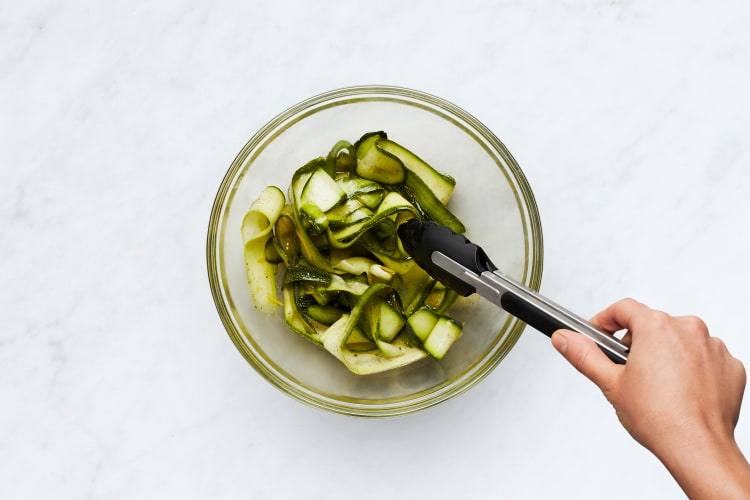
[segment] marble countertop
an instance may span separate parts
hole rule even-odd
[[[628,436],[597,389],[565,363],[542,335],[528,329],[511,353],[486,380],[459,398],[413,416],[379,421],[344,417],[304,406],[271,386],[244,361],[224,332],[209,291],[205,260],[206,230],[213,197],[232,159],[256,130],[282,110],[310,96],[343,86],[380,83],[414,88],[448,99],[476,116],[499,136],[521,165],[535,193],[544,227],[545,265],[542,292],[587,317],[620,297],[631,296],[672,313],[700,315],[736,356],[750,364],[750,341],[739,312],[747,309],[750,190],[750,8],[745,1],[700,2],[613,0],[466,2],[385,0],[378,2],[6,2],[0,5],[0,259],[2,327],[0,334],[0,482],[7,499],[234,498],[487,498],[666,499],[684,496],[660,463]],[[740,445],[750,450],[750,420],[745,411],[736,430]]]

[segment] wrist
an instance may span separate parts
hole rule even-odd
[[[685,492],[689,498],[744,498],[750,496],[750,466],[733,437],[717,434],[707,433],[703,435],[694,435],[675,446],[658,452],[652,449]]]

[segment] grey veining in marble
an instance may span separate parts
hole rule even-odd
[[[566,365],[543,336],[529,330],[497,370],[469,393],[429,411],[403,419],[372,421],[333,416],[301,405],[274,389],[249,367],[227,338],[214,309],[205,270],[205,235],[213,196],[230,162],[251,135],[278,112],[314,94],[348,85],[382,83],[415,88],[452,100],[488,125],[512,151],[534,188],[545,230],[544,293],[586,316],[623,296],[633,296],[669,312],[699,314],[738,357],[750,363],[750,344],[742,314],[747,308],[750,195],[750,7],[745,1],[705,2],[614,0],[467,2],[386,0],[379,2],[82,2],[4,2],[0,7],[0,290],[0,482],[3,498],[257,498],[613,498],[682,498],[682,493],[656,459],[630,439],[596,388]],[[736,433],[741,446],[750,447],[750,422],[743,412]]]

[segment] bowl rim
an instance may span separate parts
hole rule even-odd
[[[526,177],[511,153],[492,131],[467,111],[440,97],[410,88],[386,85],[360,85],[340,88],[315,95],[286,109],[267,122],[250,138],[236,156],[222,179],[213,202],[208,227],[206,250],[209,283],[214,303],[227,334],[245,359],[260,375],[282,392],[307,405],[336,413],[360,417],[390,417],[414,413],[437,405],[467,391],[489,375],[515,345],[526,325],[516,320],[502,345],[489,356],[482,357],[457,376],[427,391],[408,396],[374,402],[354,398],[336,397],[311,390],[284,373],[269,359],[262,359],[254,353],[238,337],[239,333],[228,309],[221,283],[221,272],[219,258],[220,223],[228,192],[239,171],[246,166],[250,153],[260,147],[255,156],[261,153],[264,145],[305,116],[326,109],[323,105],[327,103],[345,104],[354,102],[387,100],[415,105],[449,120],[465,132],[470,133],[463,124],[468,126],[481,136],[483,147],[491,147],[502,159],[516,182],[517,197],[523,198],[525,213],[521,215],[529,218],[523,229],[533,249],[532,262],[525,267],[529,272],[527,286],[538,291],[541,284],[543,265],[543,244],[541,222],[535,198]]]

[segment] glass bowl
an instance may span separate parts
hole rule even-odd
[[[210,285],[218,313],[233,343],[256,371],[283,392],[304,403],[333,412],[364,417],[383,417],[407,414],[439,404],[471,388],[491,372],[515,344],[525,324],[477,296],[459,299],[449,313],[464,324],[463,334],[442,360],[424,359],[412,365],[374,375],[355,375],[323,348],[287,329],[280,309],[276,315],[264,315],[252,306],[245,272],[240,227],[245,212],[266,185],[276,185],[286,192],[294,170],[316,157],[326,155],[333,144],[342,139],[353,142],[364,133],[382,130],[437,169],[456,178],[456,188],[448,206],[467,226],[466,236],[483,247],[499,269],[537,291],[541,280],[543,255],[541,224],[533,194],[519,166],[496,136],[469,113],[444,100],[415,90],[384,86],[362,86],[341,89],[315,96],[281,113],[253,136],[236,157],[220,185],[210,216],[207,243],[207,260]]]

